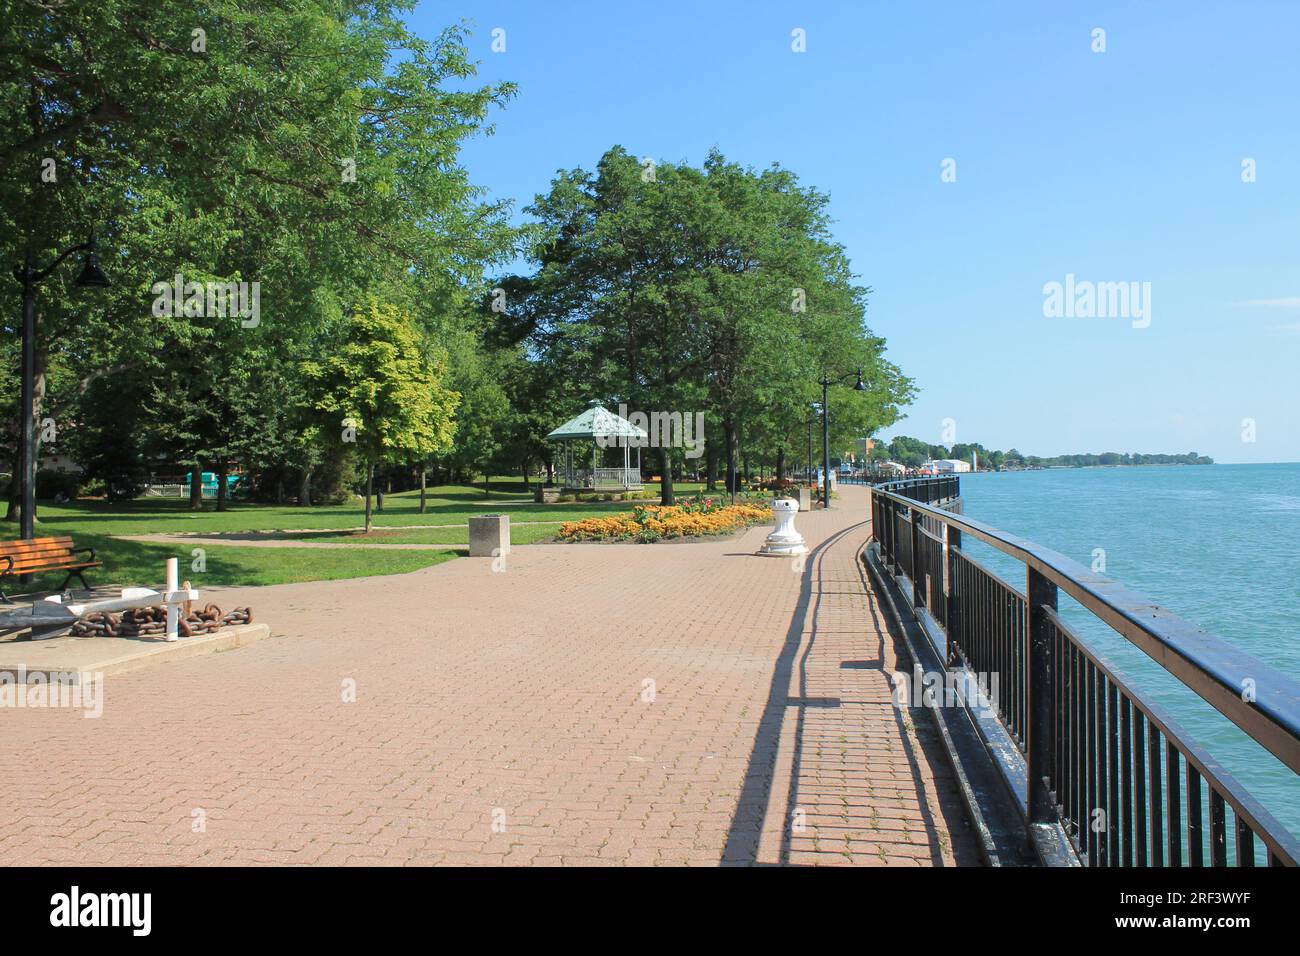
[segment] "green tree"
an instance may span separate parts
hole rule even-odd
[[[429,456],[449,447],[455,431],[454,413],[461,396],[444,386],[445,354],[426,346],[411,315],[395,307],[372,300],[352,314],[337,339],[320,358],[303,363],[304,381],[317,392],[312,406],[323,415],[323,422],[336,423],[341,442],[354,443],[365,464],[365,531],[371,531],[374,466],[378,462],[397,462]]]
[[[756,172],[727,162],[719,152],[710,153],[702,169],[672,162],[646,166],[617,146],[603,156],[594,175],[578,169],[560,174],[528,210],[539,219],[530,252],[540,268],[532,280],[516,280],[524,289],[529,332],[543,361],[576,372],[595,394],[615,397],[643,410],[690,411],[704,407],[715,420],[705,431],[722,437],[730,489],[737,489],[741,441],[756,453],[774,452],[783,471],[785,448],[796,448],[821,374],[848,375],[861,368],[872,387],[865,393],[837,389],[831,407],[838,442],[854,439],[896,419],[898,404],[910,396],[911,384],[883,358],[883,343],[864,326],[865,290],[855,285],[842,249],[830,240],[825,196],[801,187],[793,174],[777,168]],[[672,503],[673,455],[661,447],[662,503]]]

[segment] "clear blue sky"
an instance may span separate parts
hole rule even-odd
[[[464,156],[474,181],[523,209],[560,168],[591,167],[615,143],[638,155],[699,164],[714,145],[734,160],[760,167],[777,162],[830,195],[836,233],[871,295],[867,321],[921,392],[895,432],[939,442],[943,418],[955,419],[958,439],[1040,455],[1099,451],[1200,452],[1230,463],[1300,459],[1300,3],[783,3],[734,0],[640,2],[513,2],[422,3],[412,23],[425,36],[463,15],[472,22],[481,80],[518,82],[518,99],[494,116],[497,134],[471,142]],[[1151,325],[1137,330],[1128,319],[1045,318],[1043,286],[1069,273],[1081,280],[1151,282]],[[806,30],[807,53],[791,52],[791,30]],[[491,30],[506,30],[506,53],[491,52]],[[956,159],[957,182],[941,182],[941,163]],[[1257,182],[1241,182],[1244,158],[1256,160]],[[1096,27],[1106,29],[1106,53],[1091,52]],[[1256,421],[1256,441],[1241,440],[1245,417]]]

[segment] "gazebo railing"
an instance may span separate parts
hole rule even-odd
[[[639,471],[631,468],[614,467],[614,468],[577,469],[562,475],[564,487],[597,489],[602,488],[618,488],[639,489],[643,487]]]

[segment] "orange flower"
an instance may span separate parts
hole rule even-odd
[[[709,512],[687,511],[675,506],[639,506],[634,512],[563,523],[558,536],[563,540],[575,541],[588,540],[623,540],[635,537],[647,531],[658,537],[671,538],[715,535],[728,533],[761,522],[771,520],[771,509],[751,504],[740,504],[719,508]]]

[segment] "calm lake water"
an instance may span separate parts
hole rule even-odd
[[[1095,549],[1105,549],[1105,574],[1289,676],[1300,680],[1300,464],[1274,464],[1068,469],[961,476],[966,516],[1020,535],[1091,567]],[[1156,700],[1295,835],[1300,835],[1300,779],[1143,654],[1062,595],[1062,611],[1075,630],[1099,641],[1108,657]],[[982,545],[969,547],[971,554],[1024,590],[1023,566]]]

